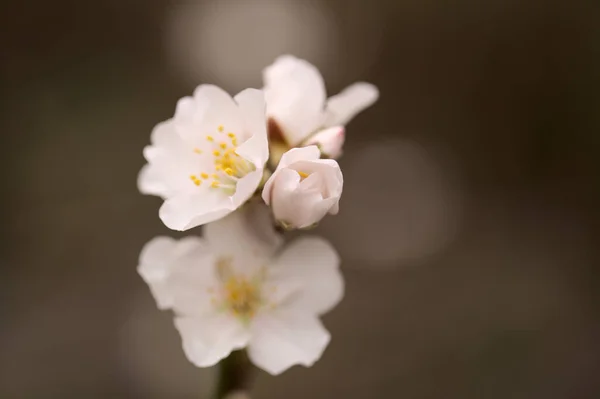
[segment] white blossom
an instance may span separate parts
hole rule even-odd
[[[158,304],[168,303],[175,313],[175,325],[181,335],[184,352],[190,361],[200,367],[212,366],[236,349],[247,348],[249,359],[257,366],[272,374],[278,374],[296,364],[310,366],[319,359],[331,339],[318,317],[333,308],[343,297],[343,281],[339,268],[339,259],[334,249],[325,240],[313,237],[301,238],[282,248],[282,239],[274,231],[265,205],[252,203],[224,218],[204,226],[204,238],[186,239],[177,243],[160,238],[150,241],[142,252],[140,271],[149,284]],[[152,264],[152,270],[162,278],[148,278],[145,264]]]
[[[142,168],[138,178],[138,187],[142,193],[160,196],[165,200],[159,211],[159,216],[167,227],[176,230],[184,230],[219,219],[239,207],[255,192],[262,178],[264,166],[268,158],[268,144],[267,140],[264,97],[261,91],[247,88],[233,98],[221,89],[211,85],[201,85],[195,91],[193,97],[185,97],[178,101],[174,117],[157,125],[151,134],[151,144],[144,149],[144,156],[149,163]]]
[[[267,106],[267,114],[275,123],[289,145],[294,146],[312,144],[309,140],[311,135],[318,134],[322,130],[334,127],[340,130],[357,114],[371,105],[376,101],[379,95],[377,88],[371,84],[362,82],[354,83],[338,94],[326,99],[326,93],[323,79],[317,68],[308,62],[289,55],[278,57],[275,62],[263,71],[264,89]]]
[[[318,222],[327,214],[337,214],[339,209],[339,200],[342,193],[343,183],[343,176],[337,162],[331,159],[320,159],[320,150],[315,145],[306,147],[291,149],[283,155],[277,168],[267,181],[263,189],[262,197],[266,204],[271,206],[275,218],[287,228],[303,228],[311,226]]]

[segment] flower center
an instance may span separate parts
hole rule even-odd
[[[250,278],[244,275],[236,274],[232,266],[232,258],[228,257],[222,257],[217,260],[215,265],[217,274],[220,281],[220,293],[219,298],[213,296],[212,302],[220,309],[229,312],[243,321],[249,321],[266,302],[262,294],[263,286],[264,271],[262,270],[258,273]],[[214,288],[209,290],[214,293]]]
[[[235,191],[237,181],[249,173],[255,170],[255,166],[240,156],[235,152],[238,146],[237,135],[231,132],[225,133],[224,127],[220,124],[215,135],[207,135],[205,139],[206,143],[202,148],[194,148],[193,150],[196,154],[203,155],[206,151],[212,158],[213,168],[205,170],[198,174],[190,175],[190,180],[197,186],[201,186],[205,180],[211,189],[223,189],[228,195],[232,195]]]
[[[244,276],[231,276],[224,284],[224,297],[226,305],[232,313],[236,316],[244,318],[252,318],[262,303],[260,294],[260,290],[257,284],[247,280]]]

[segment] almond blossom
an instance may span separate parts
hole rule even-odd
[[[318,135],[320,131],[330,128],[335,128],[337,140],[333,141],[337,147],[321,148],[326,155],[334,159],[341,154],[341,146],[343,142],[344,127],[354,116],[374,103],[379,95],[377,88],[371,84],[362,82],[354,83],[338,94],[326,99],[326,93],[323,79],[317,68],[308,62],[289,55],[278,57],[275,62],[263,71],[264,89],[267,106],[267,114],[270,119],[271,135],[281,134],[290,147],[311,144],[319,144],[318,141],[310,140],[311,135]]]
[[[318,237],[303,237],[284,247],[281,237],[274,232],[267,208],[263,204],[251,203],[234,213],[204,227],[204,238],[188,238],[178,241],[158,237],[148,243],[141,253],[139,271],[148,283],[159,307],[172,309],[175,313],[175,325],[181,335],[184,351],[188,359],[198,367],[212,366],[236,349],[247,348],[248,357],[257,366],[275,375],[296,364],[310,366],[319,359],[330,340],[330,335],[318,317],[333,308],[343,297],[343,281],[339,268],[339,257],[329,243]]]
[[[339,209],[339,202],[343,186],[343,176],[337,162],[331,159],[320,159],[320,151],[315,145],[306,147],[291,149],[283,155],[276,170],[267,181],[263,189],[262,197],[267,205],[271,205],[275,218],[286,228],[304,228],[312,226],[323,218],[327,214],[337,214]]]
[[[174,117],[157,125],[151,134],[151,144],[144,149],[144,156],[149,163],[142,168],[138,178],[138,187],[142,193],[160,196],[165,200],[158,214],[167,227],[176,230],[184,230],[216,220],[237,209],[255,192],[262,178],[264,166],[269,157],[265,115],[265,104],[262,92],[254,89],[246,89],[233,97],[214,85],[200,85],[191,97],[184,97],[178,101]]]

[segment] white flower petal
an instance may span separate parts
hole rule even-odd
[[[310,367],[319,359],[330,340],[330,334],[316,317],[298,314],[291,312],[275,312],[258,316],[252,325],[252,334],[248,348],[248,354],[251,361],[257,366],[273,375],[277,375],[294,365],[298,364]]]
[[[175,118],[181,121],[185,120],[189,122],[193,123],[196,110],[196,106],[194,98],[190,96],[186,96],[178,100],[176,107],[175,114]]]
[[[218,130],[219,126],[223,126],[228,131],[237,132],[239,135],[244,133],[240,112],[233,98],[226,92],[217,86],[204,84],[197,87],[193,96],[179,101],[174,120],[178,132],[183,138],[194,146],[204,142],[206,135],[214,134]]]
[[[140,172],[138,176],[138,189],[145,194],[158,195],[164,198],[171,196],[179,192],[192,190],[195,186],[190,184],[189,175],[197,170],[199,166],[197,155],[190,150],[176,132],[175,126],[172,120],[159,123],[153,130],[151,136],[152,145],[146,146],[143,152],[146,159],[149,163]]]
[[[325,216],[333,205],[339,201],[339,198],[323,198],[323,194],[318,190],[305,190],[300,188],[304,182],[300,183],[300,177],[297,172],[290,169],[283,169],[278,173],[274,182],[271,196],[273,212],[276,218],[291,227],[298,228],[303,228],[308,227],[317,222]]]
[[[266,204],[270,206],[273,199],[273,191],[275,186],[281,186],[277,189],[281,192],[293,193],[300,183],[301,177],[297,172],[290,169],[284,168],[285,169],[278,170],[270,177],[263,188],[262,197]]]
[[[183,349],[189,361],[199,367],[207,367],[215,365],[221,360],[228,356],[233,350],[240,349],[246,346],[249,340],[249,331],[237,320],[224,313],[214,313],[203,317],[187,318],[181,317],[175,318],[175,325],[179,332],[182,338]]]
[[[142,194],[159,196],[165,198],[172,192],[170,187],[166,183],[158,169],[150,164],[147,164],[143,166],[138,175],[137,184],[139,190]]]
[[[277,302],[284,301],[285,305],[300,309],[304,312],[323,314],[329,311],[339,303],[344,293],[344,283],[342,275],[339,269],[340,260],[337,253],[330,243],[320,237],[303,237],[296,240],[286,247],[278,258],[273,263],[269,276],[269,283],[278,287],[276,293],[280,298],[270,298]]]
[[[204,226],[204,236],[211,246],[215,254],[238,257],[242,260],[246,260],[251,256],[263,259],[269,258],[276,252],[283,242],[283,238],[274,229],[269,210],[265,205],[259,202],[250,202],[237,211],[232,213],[226,217]]]
[[[295,146],[322,125],[324,114],[324,109],[326,93],[323,79],[317,68],[306,61],[288,55],[277,58],[275,62],[264,70],[263,75],[265,96],[267,104],[267,115],[276,120],[289,145]]]
[[[326,107],[326,119],[324,123],[325,127],[347,124],[353,117],[374,103],[379,98],[379,90],[373,85],[368,83],[360,82],[351,85],[338,94],[329,98]]]
[[[279,169],[286,167],[293,163],[303,160],[316,160],[320,158],[320,152],[317,146],[313,145],[300,148],[293,148],[288,151],[283,155],[277,169]]]
[[[200,189],[196,195],[180,195],[169,198],[164,202],[159,211],[159,216],[165,225],[171,229],[181,231],[189,229],[219,219],[231,212],[235,209],[231,200],[225,193],[219,190],[212,190],[208,189]]]
[[[159,265],[159,269],[163,268],[163,264],[172,259],[172,254],[177,243],[175,239],[165,236],[157,236],[145,244],[140,254],[139,260],[141,264],[146,264],[153,263]],[[144,270],[154,270],[152,268]]]
[[[268,179],[263,188],[262,194],[262,198],[267,205],[271,205],[273,198],[273,188],[276,183],[281,184],[280,191],[285,192],[293,192],[298,185],[300,181],[300,176],[295,172],[291,170],[285,169],[280,170],[282,171],[277,171]]]
[[[262,168],[268,159],[269,155],[268,141],[267,138],[266,107],[263,92],[255,89],[246,89],[235,96],[235,100],[238,104],[245,130],[251,137],[236,149],[236,153],[255,164],[258,168]]]
[[[139,264],[137,270],[146,283],[148,284],[159,309],[166,309],[170,307],[172,303],[172,298],[170,292],[165,287],[165,283],[170,271],[172,258],[172,254],[176,245],[176,241],[169,237],[160,236],[154,238],[145,245],[140,253]]]
[[[251,198],[259,186],[263,176],[263,171],[264,170],[260,169],[249,173],[237,182],[236,191],[231,198],[232,203],[234,207],[238,207]]]
[[[335,160],[327,159],[321,159],[313,161],[299,161],[290,166],[291,169],[301,171],[312,174],[317,174],[326,188],[323,192],[324,197],[336,197],[339,199],[342,193],[343,187],[343,176],[339,165]]]
[[[320,158],[320,153],[319,148],[313,145],[311,146],[290,149],[283,155],[278,165],[275,173],[277,173],[291,164],[300,160],[315,160]],[[269,205],[271,201],[272,187],[275,180],[275,174],[268,179],[263,188],[262,197],[266,204]],[[299,182],[299,175],[297,179]]]
[[[161,146],[170,146],[175,145],[172,143],[178,143],[182,140],[180,138],[176,133],[174,126],[173,121],[170,119],[159,123],[152,129],[150,140],[152,145]]]
[[[198,189],[191,183],[189,176],[192,174],[197,173],[197,171],[202,164],[197,159],[193,159],[188,153],[177,149],[161,146],[147,146],[144,150],[144,156],[149,160],[149,164],[152,170],[152,176],[156,179],[162,180],[164,197],[169,197],[183,192],[191,193]],[[141,180],[140,183],[147,183],[147,180]],[[193,152],[189,151],[190,155]]]
[[[166,288],[170,293],[172,300],[172,308],[178,316],[202,317],[215,311],[215,306],[213,302],[215,298],[215,293],[220,283],[216,271],[216,265],[218,258],[209,250],[204,249],[195,251],[184,259],[180,260],[177,268],[169,277],[165,285]]]
[[[305,145],[317,145],[323,154],[331,158],[336,159],[340,157],[342,153],[342,149],[345,139],[345,130],[343,126],[336,126],[327,128],[318,132],[309,138],[305,143]]]
[[[191,253],[204,245],[202,239],[195,237],[187,237],[178,241],[169,237],[160,236],[153,239],[146,244],[141,251],[138,268],[138,272],[149,286],[152,293],[160,309],[166,309],[172,307],[173,303],[173,290],[168,286],[168,282],[171,277],[183,264],[182,259]]]

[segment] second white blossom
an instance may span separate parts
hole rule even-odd
[[[328,241],[315,237],[304,237],[282,247],[282,238],[275,233],[265,204],[254,203],[204,227],[204,238],[190,237],[178,241],[164,237],[155,238],[146,245],[141,255],[138,271],[149,285],[159,307],[163,309],[172,309],[175,313],[175,325],[181,336],[184,352],[190,361],[201,368],[214,365],[237,349],[246,348],[250,360],[257,366],[272,374],[276,375],[297,364],[311,366],[320,358],[331,338],[319,317],[330,310],[341,300],[344,290],[343,278],[339,270],[339,257]]]

